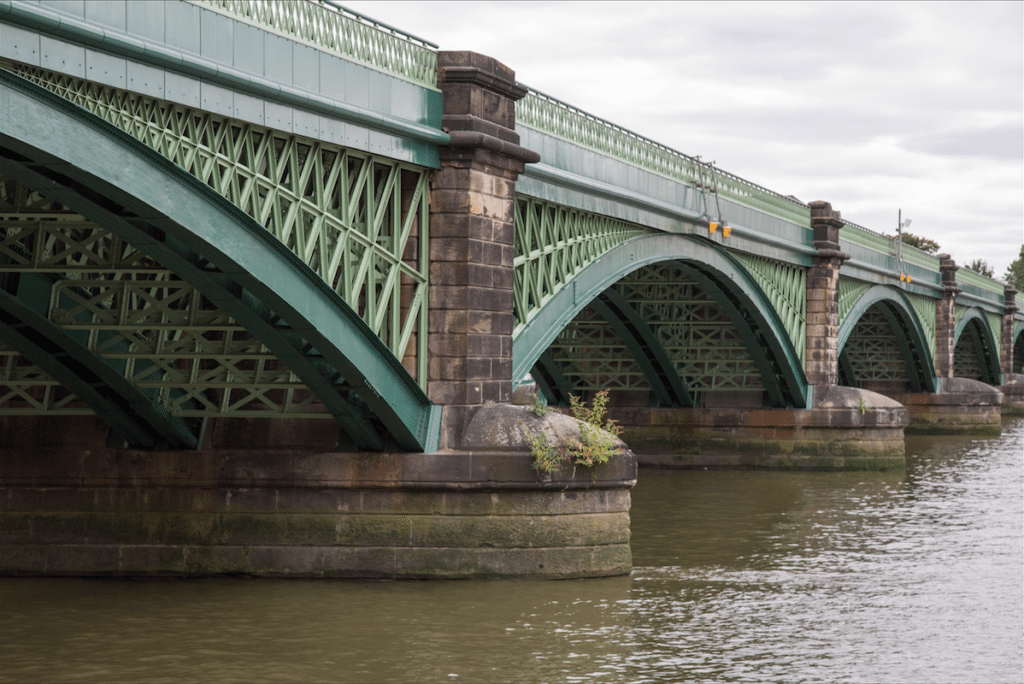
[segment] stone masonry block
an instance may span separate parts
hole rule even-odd
[[[460,286],[432,286],[429,292],[429,305],[431,310],[438,309],[464,309],[468,308],[469,300],[469,293],[468,288]]]
[[[465,333],[469,330],[468,313],[464,310],[430,310],[428,317],[428,325],[430,333]]]
[[[429,271],[430,277],[430,281],[432,285],[456,285],[463,286],[469,284],[472,265],[467,262],[447,261],[437,261],[431,263]]]
[[[472,310],[493,311],[500,312],[507,311],[511,311],[513,304],[513,293],[509,290],[499,290],[490,288],[474,287],[470,286],[465,288],[468,294],[469,300],[469,304],[468,308]]]

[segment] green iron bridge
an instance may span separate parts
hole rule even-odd
[[[450,62],[431,43],[326,4],[229,0],[70,2],[0,1],[0,417],[97,416],[119,444],[133,448],[200,449],[214,421],[326,420],[337,451],[436,451],[444,406],[509,400],[511,382],[531,375],[551,404],[564,404],[570,395],[610,388],[616,401],[654,407],[702,407],[724,400],[766,408],[809,409],[816,385],[838,384],[889,393],[939,393],[942,377],[968,377],[997,387],[1024,366],[1024,319],[1005,285],[841,219],[836,245],[816,237],[811,208],[494,74],[479,90],[499,103],[460,100],[473,68]],[[489,182],[434,178],[463,163],[470,148],[512,162]],[[812,268],[829,247],[841,257],[831,310],[816,305]],[[819,341],[833,339],[833,368],[818,364]]]
[[[0,575],[270,575],[300,577],[584,577],[628,574],[630,493],[639,462],[688,466],[890,470],[904,465],[904,430],[997,433],[1004,398],[1023,399],[1024,323],[1013,289],[847,221],[825,201],[802,204],[518,84],[511,69],[482,54],[450,51],[330,4],[276,0],[0,1]],[[537,434],[561,449],[583,432],[569,417],[513,404],[513,385],[530,375],[551,405],[605,389],[630,447],[602,466],[536,473],[531,456]]]

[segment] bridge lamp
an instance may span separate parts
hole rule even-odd
[[[719,225],[719,223],[715,221],[711,221],[709,224],[709,234],[714,234],[716,231]]]
[[[900,274],[900,280],[901,282],[905,282],[907,278],[906,274]]]
[[[724,225],[723,228],[723,236],[727,238],[731,235],[732,227],[728,225]]]

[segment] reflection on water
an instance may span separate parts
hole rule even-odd
[[[0,580],[0,681],[332,682],[481,681],[537,682],[631,681],[1019,682],[1024,674],[1024,419],[1006,423],[1000,439],[908,438],[907,473],[786,473],[643,470],[634,493],[632,530],[635,571],[631,577],[565,582],[527,581],[395,582],[210,580],[192,581]]]

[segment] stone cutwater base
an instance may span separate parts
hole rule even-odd
[[[577,578],[628,574],[632,568],[629,541],[630,488],[636,480],[636,458],[627,450],[607,464],[592,469],[568,466],[549,476],[538,475],[520,439],[502,447],[429,454],[351,454],[272,450],[141,451],[117,449],[0,450],[0,575],[189,576],[228,575],[343,578],[455,578],[494,577]],[[522,436],[551,422],[520,407],[503,407],[515,414],[509,422]]]
[[[1001,411],[1003,415],[1018,416],[1024,416],[1024,375],[1018,374],[1011,374],[1006,376],[1004,384],[998,388],[1004,396]]]
[[[622,436],[636,454],[640,464],[664,467],[815,470],[892,470],[905,468],[904,428],[908,420],[908,412],[898,403],[880,394],[855,388],[816,385],[814,409],[699,408],[695,409],[651,408],[619,408],[611,412],[624,428]]]
[[[1003,394],[999,389],[973,379],[953,377],[939,379],[940,391],[936,394],[925,393],[901,395],[894,397],[905,405],[910,412],[910,421],[905,432],[909,434],[1000,436],[1001,432],[1001,419]]]

